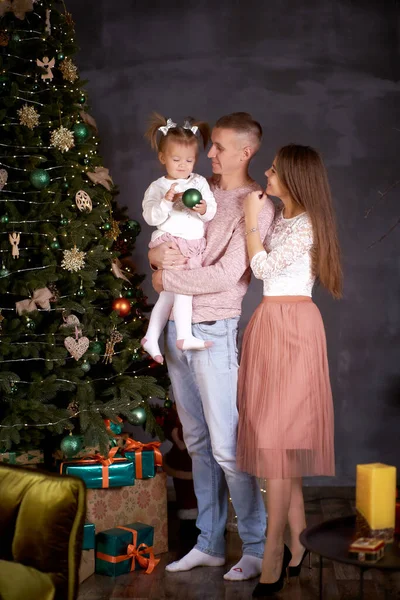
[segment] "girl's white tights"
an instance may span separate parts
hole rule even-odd
[[[192,296],[191,296],[162,291],[152,311],[148,328],[145,336],[141,341],[142,346],[147,353],[151,356],[155,362],[163,363],[163,359],[158,342],[161,334],[168,320],[172,307],[174,310],[174,317],[177,334],[177,347],[182,350],[201,350],[211,346],[212,342],[205,341],[197,338],[192,335]]]

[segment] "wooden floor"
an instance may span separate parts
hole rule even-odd
[[[193,529],[182,532],[172,503],[170,509],[169,536],[170,552],[161,556],[161,561],[153,573],[149,575],[139,572],[121,576],[115,579],[97,575],[91,577],[82,584],[78,600],[117,600],[121,599],[150,600],[250,600],[252,591],[258,580],[254,579],[246,582],[224,582],[223,575],[240,557],[241,544],[237,533],[227,532],[227,563],[225,567],[211,568],[198,568],[188,572],[174,574],[164,572],[165,565],[181,556],[192,547],[195,538]],[[305,488],[306,508],[308,525],[315,524],[324,520],[354,513],[354,488]],[[324,560],[324,600],[350,600],[358,598],[359,575],[356,568]],[[313,557],[311,570],[304,566],[300,577],[290,582],[276,597],[282,600],[318,600],[318,557]],[[364,586],[364,600],[391,600],[400,599],[400,574],[384,575],[378,570],[366,571]]]

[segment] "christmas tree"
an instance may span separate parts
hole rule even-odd
[[[107,452],[110,435],[121,430],[120,421],[146,425],[148,432],[161,435],[148,401],[152,397],[163,397],[165,388],[156,381],[166,375],[140,351],[140,341],[146,327],[146,300],[140,287],[142,279],[128,258],[141,227],[118,208],[115,197],[117,190],[99,155],[96,123],[88,113],[87,97],[73,57],[76,52],[74,23],[64,4],[49,0],[0,0],[0,309],[0,449],[39,448],[50,437],[71,431],[75,434],[64,439],[64,449],[72,456],[83,444]]]

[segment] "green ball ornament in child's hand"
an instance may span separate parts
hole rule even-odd
[[[192,208],[199,204],[202,199],[201,193],[196,189],[192,188],[190,188],[183,193],[182,197],[182,201],[185,206],[189,208]]]

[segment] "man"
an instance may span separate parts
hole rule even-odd
[[[236,396],[238,366],[237,357],[237,332],[242,300],[250,280],[250,272],[246,249],[243,201],[249,192],[261,189],[248,175],[249,163],[261,145],[262,128],[248,113],[233,113],[218,120],[212,132],[212,145],[208,155],[212,162],[213,178],[211,186],[217,202],[217,212],[206,231],[207,246],[203,259],[203,268],[193,270],[178,270],[186,260],[172,245],[165,244],[149,252],[150,263],[162,269],[153,274],[153,284],[157,292],[164,290],[193,296],[193,336],[213,342],[211,347],[205,350],[182,351],[176,348],[176,334],[174,322],[169,320],[166,330],[165,353],[178,412],[183,428],[184,440],[192,460],[194,485],[198,503],[197,526],[200,532],[195,548],[180,560],[167,566],[165,570],[173,572],[189,570],[197,566],[222,566],[225,562],[225,530],[228,502],[228,491],[237,515],[238,531],[243,543],[243,557],[223,578],[230,580],[244,580],[260,575],[265,541],[266,522],[264,505],[256,478],[239,471],[236,466],[236,438],[238,418]],[[274,212],[272,202],[268,200],[258,220],[262,240],[273,220]]]

